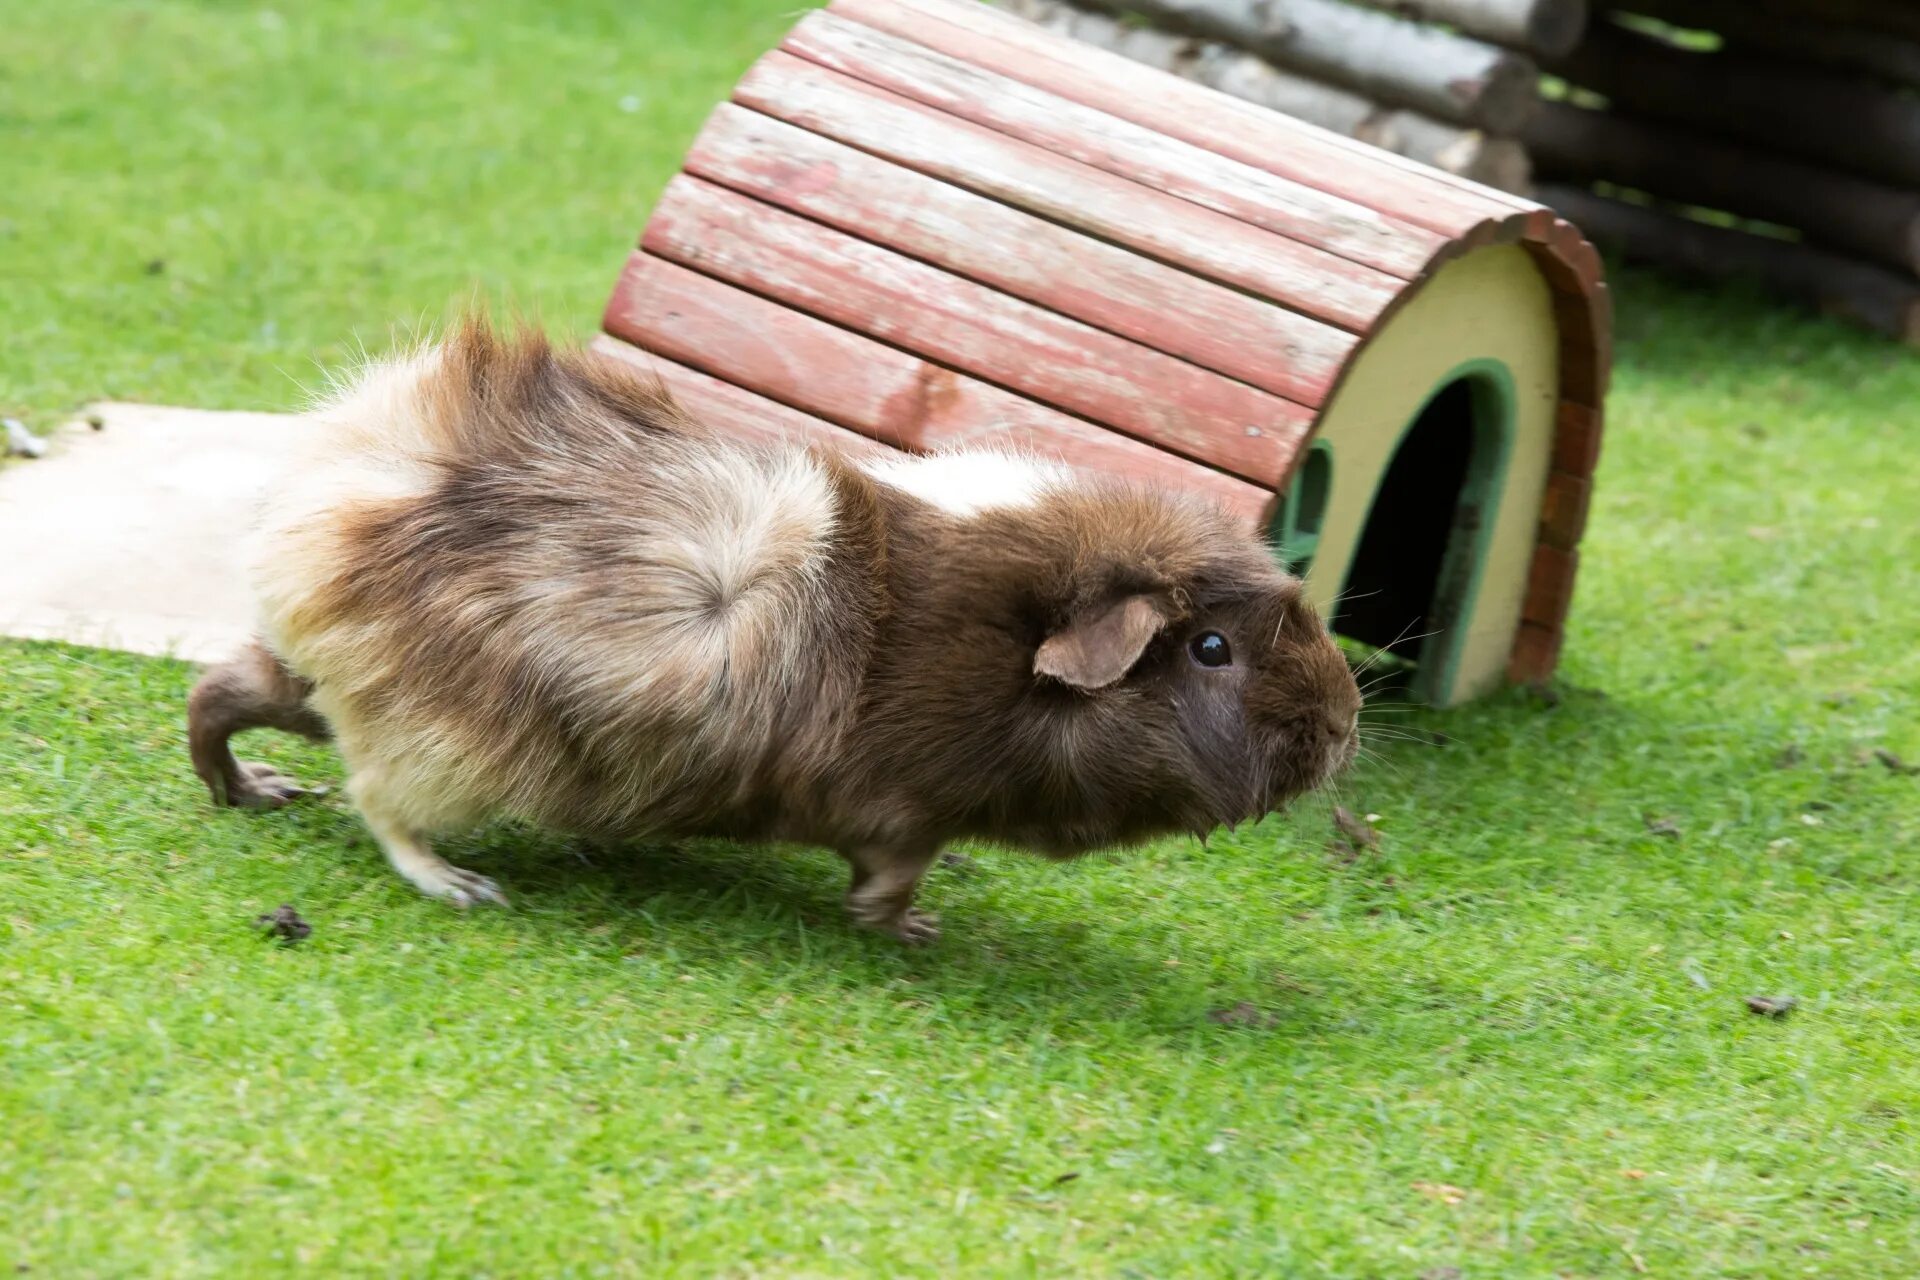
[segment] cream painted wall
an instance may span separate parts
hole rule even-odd
[[[1434,692],[1442,706],[1476,696],[1500,685],[1522,606],[1551,451],[1558,383],[1558,335],[1548,288],[1525,250],[1512,245],[1478,249],[1442,267],[1365,347],[1322,417],[1319,435],[1333,446],[1332,491],[1308,583],[1310,595],[1324,610],[1345,583],[1374,494],[1403,433],[1443,379],[1465,362],[1489,357],[1505,364],[1514,380],[1516,422],[1509,460],[1488,509],[1495,517],[1475,599],[1467,603],[1467,635],[1453,639],[1459,651],[1451,686]]]

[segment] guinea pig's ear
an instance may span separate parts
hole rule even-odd
[[[1082,690],[1099,690],[1121,680],[1140,657],[1149,642],[1166,625],[1167,616],[1153,596],[1133,595],[1088,609],[1063,628],[1051,634],[1039,647],[1034,662],[1035,674],[1052,677]]]

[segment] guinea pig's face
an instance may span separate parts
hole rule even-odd
[[[1360,695],[1348,664],[1316,613],[1301,597],[1297,583],[1287,579],[1286,584],[1245,598],[1201,606],[1168,633],[1164,672],[1181,732],[1203,774],[1233,783],[1244,778],[1243,816],[1251,817],[1283,807],[1290,800],[1331,780],[1351,763],[1357,751]]]
[[[1192,831],[1260,816],[1333,778],[1355,758],[1360,694],[1347,662],[1313,609],[1302,599],[1300,583],[1276,570],[1214,590],[1201,583],[1178,602],[1161,593],[1130,594],[1107,602],[1040,646],[1034,669],[1082,689],[1105,734],[1125,735],[1127,750],[1119,754],[1158,811]]]

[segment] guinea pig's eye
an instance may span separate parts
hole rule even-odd
[[[1230,646],[1225,636],[1216,631],[1206,631],[1195,635],[1189,643],[1189,653],[1195,663],[1205,668],[1220,668],[1231,664],[1232,658]]]

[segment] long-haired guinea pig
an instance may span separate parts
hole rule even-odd
[[[325,444],[270,500],[256,547],[260,640],[231,663],[209,670],[190,696],[193,765],[220,804],[271,808],[302,793],[288,777],[231,755],[229,735],[263,725],[336,740],[349,772],[348,792],[396,870],[424,892],[461,904],[505,900],[494,882],[437,857],[429,838],[498,815],[608,838],[714,836],[827,845],[853,866],[848,908],[858,923],[916,942],[936,934],[912,896],[945,842],[972,838],[1060,857],[1258,817],[1333,776],[1354,756],[1359,694],[1346,662],[1300,590],[1256,539],[1211,505],[993,452],[856,460],[823,448],[758,446],[720,436],[688,418],[656,383],[529,335],[504,340],[472,322],[441,346],[371,368],[319,409]]]

